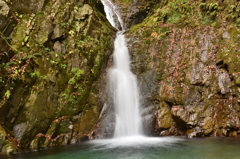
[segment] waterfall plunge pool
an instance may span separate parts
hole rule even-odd
[[[115,137],[124,136],[131,136],[129,137],[119,138],[104,140],[95,140],[72,145],[53,147],[45,149],[41,149],[34,151],[24,152],[9,156],[0,156],[1,159],[82,159],[240,159],[240,139],[232,138],[194,138],[192,139],[180,137],[160,137],[156,138],[150,137],[136,136],[132,137],[131,135],[137,134],[135,135],[141,134],[141,127],[138,123],[139,115],[139,110],[137,83],[135,77],[131,72],[129,55],[128,50],[124,36],[121,31],[125,30],[124,24],[122,19],[113,3],[109,0],[101,0],[104,6],[107,18],[114,28],[115,27],[119,31],[115,40],[114,63],[117,66],[113,68],[113,76],[111,76],[113,85],[113,97],[117,112],[119,119],[116,124],[116,132]],[[129,110],[131,105],[134,109]],[[119,22],[114,22],[116,18]],[[120,22],[120,26],[116,25]],[[131,114],[127,114],[127,112],[131,112]],[[129,91],[134,89],[134,92]]]
[[[236,138],[221,138],[217,137],[201,138],[192,138],[192,139],[181,137],[147,137],[137,136],[135,137],[128,137],[115,139],[99,140],[94,140],[71,145],[54,147],[32,151],[18,153],[14,155],[8,156],[0,156],[1,159],[58,159],[240,159],[240,139]]]

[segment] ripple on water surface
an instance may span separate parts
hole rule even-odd
[[[7,157],[0,156],[0,158],[13,159],[240,159],[240,139],[230,138],[196,138],[190,139],[178,137],[161,137],[155,138],[139,136],[129,137],[113,139],[105,140],[95,140],[87,142],[72,145],[55,147],[41,150],[21,153]]]

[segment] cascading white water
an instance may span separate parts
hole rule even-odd
[[[106,16],[108,20],[112,26],[119,30],[120,28],[118,28],[116,23],[118,22],[121,24],[120,25],[120,26],[123,31],[125,29],[124,24],[119,14],[116,9],[116,8],[113,3],[109,0],[101,0],[104,6],[104,10],[106,14]],[[116,15],[117,21],[117,22],[116,22],[114,18]]]
[[[112,69],[110,73],[110,83],[111,91],[113,94],[113,98],[116,114],[116,121],[115,132],[114,136],[117,137],[127,136],[140,135],[140,125],[139,120],[140,122],[139,111],[139,97],[138,92],[137,81],[135,75],[131,73],[129,64],[130,64],[128,51],[125,40],[124,35],[119,32],[115,40],[115,45],[114,58],[115,68]]]
[[[134,136],[141,135],[142,130],[141,125],[139,111],[139,96],[136,76],[131,72],[130,65],[130,59],[128,49],[126,45],[126,40],[123,34],[124,29],[124,25],[119,15],[111,1],[107,0],[102,0],[107,17],[112,26],[117,29],[117,26],[113,16],[116,16],[120,24],[123,31],[118,31],[114,44],[114,62],[115,66],[111,69],[109,77],[112,96],[115,108],[116,116],[116,123],[114,137],[119,137]]]

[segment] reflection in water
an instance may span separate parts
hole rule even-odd
[[[148,138],[139,136],[134,139],[125,138],[121,138],[114,140],[98,140],[72,145],[56,147],[45,149],[39,150],[35,152],[29,152],[21,153],[4,158],[9,159],[239,159],[240,153],[240,139],[230,138],[199,138],[189,139],[177,137],[170,137]],[[5,157],[0,156],[1,159]]]

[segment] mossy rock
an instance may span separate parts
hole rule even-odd
[[[95,106],[86,110],[85,111],[83,115],[79,118],[79,133],[86,134],[90,133],[90,129],[91,131],[98,118],[98,112],[95,112],[95,108],[96,110]]]
[[[157,113],[157,121],[159,129],[167,129],[171,127],[173,122],[173,121],[172,117],[171,112],[168,107],[164,102],[160,107]]]
[[[212,117],[207,117],[205,119],[204,117],[203,125],[204,123],[203,127],[205,136],[206,135],[207,135],[213,131],[214,121]]]
[[[48,140],[45,136],[41,136],[39,137],[35,137],[35,139],[31,141],[30,148],[35,149],[46,147],[50,144],[49,143],[45,141]]]

